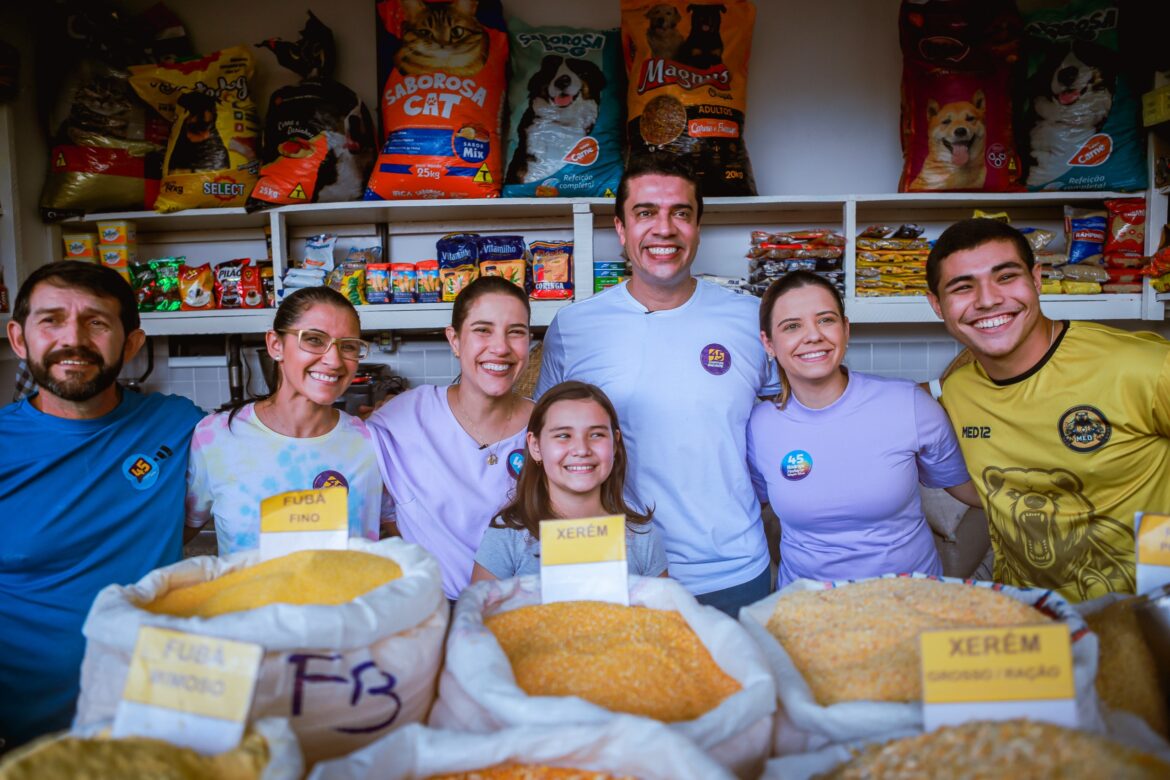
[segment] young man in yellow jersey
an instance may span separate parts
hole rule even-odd
[[[1039,308],[1040,272],[1028,243],[1015,228],[993,219],[968,219],[950,226],[935,243],[927,262],[928,300],[951,334],[969,349],[976,360],[946,377],[940,398],[955,428],[967,465],[987,511],[995,557],[994,580],[1012,585],[1052,588],[1076,603],[1112,592],[1135,592],[1134,512],[1170,512],[1170,342],[1152,333],[1132,333],[1092,322],[1049,320]]]

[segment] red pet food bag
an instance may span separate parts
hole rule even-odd
[[[448,2],[417,0],[378,0],[378,58],[383,87],[381,102],[384,141],[366,190],[365,200],[428,198],[480,198],[500,196],[503,168],[501,121],[509,45],[499,0],[455,0]]]
[[[900,15],[900,35],[903,58],[901,125],[903,165],[899,191],[1020,191],[1021,166],[1013,138],[1010,65],[1019,59],[1020,21],[1008,0],[903,0]]]
[[[622,47],[628,78],[627,102],[628,116],[627,133],[630,157],[661,152],[685,157],[701,179],[706,196],[741,196],[757,194],[743,137],[747,95],[748,66],[756,8],[747,0],[725,0],[721,2],[690,2],[683,0],[622,0]]]

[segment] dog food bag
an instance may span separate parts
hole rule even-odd
[[[189,208],[244,207],[258,174],[259,121],[249,83],[253,73],[253,58],[248,48],[237,46],[214,53],[198,61],[164,65],[137,66],[131,69],[131,84],[140,96],[166,118],[173,122],[163,165],[163,177],[155,207],[157,211],[168,212]]]
[[[685,0],[622,0],[622,45],[628,82],[627,95],[629,155],[634,156],[662,151],[687,158],[701,178],[705,196],[733,196],[756,195],[756,188],[744,140],[748,69],[756,7],[748,0],[725,0],[721,2],[689,2]]]
[[[395,537],[377,542],[352,538],[346,551],[307,551],[262,563],[257,550],[222,558],[196,557],[156,570],[130,586],[111,585],[99,593],[82,628],[87,642],[81,673],[81,692],[75,725],[81,727],[112,717],[122,693],[139,626],[148,625],[262,645],[264,649],[249,721],[268,716],[288,718],[309,763],[349,753],[406,724],[423,720],[433,702],[450,607],[442,595],[439,568],[432,555]]]
[[[508,95],[510,118],[503,195],[511,197],[614,197],[622,172],[622,143],[625,103],[624,75],[618,30],[593,30],[558,27],[534,28],[517,19],[509,19],[511,77]]]
[[[376,155],[376,142],[370,113],[353,90],[333,79],[335,45],[332,31],[309,10],[307,21],[296,42],[270,38],[257,45],[273,52],[277,61],[303,79],[300,83],[282,87],[272,94],[267,111],[260,178],[248,200],[248,209],[311,202],[360,201]]]
[[[436,303],[440,301],[441,293],[441,286],[439,264],[434,258],[416,262],[417,284],[417,300],[421,303]]]
[[[1022,136],[1027,142],[1027,187],[1032,190],[1139,190],[1147,187],[1146,146],[1140,113],[1141,98],[1135,82],[1123,66],[1119,51],[1120,4],[1107,0],[1074,0],[1054,5],[1025,0],[1019,4],[1025,20],[1027,75],[1025,119]]]
[[[381,100],[383,143],[365,193],[365,200],[428,198],[482,198],[499,196],[503,175],[503,152],[500,122],[505,91],[508,44],[500,0],[377,0],[377,27],[379,82],[384,85]]]
[[[436,241],[436,251],[439,270],[442,302],[454,302],[460,291],[479,276],[477,234],[449,234]]]
[[[532,271],[533,287],[530,297],[535,300],[567,300],[573,298],[573,241],[532,241],[529,247],[532,260]],[[620,271],[624,274],[624,260]],[[598,268],[595,262],[595,275]]]
[[[1015,191],[1021,189],[1021,164],[1014,144],[1011,96],[1011,64],[1018,60],[1020,20],[1010,0],[902,0],[899,25],[903,64],[901,90],[901,134],[903,162],[899,191]]]
[[[180,309],[184,311],[215,309],[214,290],[215,286],[213,273],[210,264],[194,266],[184,264],[180,267],[179,282],[180,299],[181,303]]]

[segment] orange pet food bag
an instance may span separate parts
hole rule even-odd
[[[508,41],[499,0],[455,0],[448,2],[417,0],[380,0],[377,4],[379,69],[384,86],[381,101],[384,141],[365,194],[365,200],[499,197],[501,188],[503,151],[500,125],[508,54]]]

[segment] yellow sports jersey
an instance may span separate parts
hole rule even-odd
[[[1138,511],[1170,513],[1170,343],[1153,333],[1131,333],[1096,323],[1072,321],[1038,366],[1021,376],[1001,382],[991,380],[977,363],[966,365],[946,379],[941,400],[956,430],[967,466],[987,510],[995,556],[995,582],[1054,589],[1075,603],[1113,592],[1135,592],[1134,514]]]

